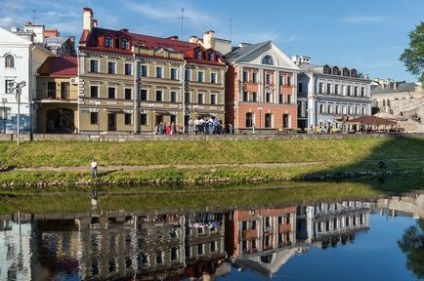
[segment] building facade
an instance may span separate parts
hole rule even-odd
[[[198,43],[181,41],[176,37],[162,38],[133,33],[126,29],[112,30],[98,27],[91,9],[84,7],[84,29],[80,40],[78,80],[79,84],[79,133],[86,133],[155,133],[159,124],[167,126],[173,124],[178,133],[185,132],[189,120],[205,116],[224,119],[224,84],[225,64],[219,53]]]
[[[349,129],[345,122],[350,119],[364,115],[371,115],[371,95],[370,90],[371,80],[362,76],[353,68],[324,65],[312,65],[308,56],[295,56],[291,59],[301,68],[301,72],[298,77],[298,85],[297,89],[298,97],[298,127],[304,130],[309,129],[314,131],[345,130]]]
[[[296,129],[297,127],[297,100],[295,87],[297,80],[298,67],[276,46],[272,42],[268,41],[262,43],[250,45],[242,44],[237,48],[225,56],[229,68],[227,72],[226,85],[226,117],[227,123],[233,123],[236,132],[268,133]]]

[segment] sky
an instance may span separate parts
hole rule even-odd
[[[409,35],[424,19],[424,0],[357,0],[353,1],[337,0],[264,0],[260,1],[250,0],[63,0],[0,0],[0,27],[8,29],[15,27],[22,28],[26,20],[36,24],[43,24],[47,28],[57,28],[63,36],[75,36],[78,41],[82,32],[82,16],[84,7],[91,8],[100,27],[111,29],[129,28],[130,32],[160,37],[167,37],[177,35],[183,40],[187,40],[191,36],[202,37],[204,32],[213,30],[217,38],[231,40],[234,47],[242,43],[258,43],[270,40],[288,56],[303,55],[311,57],[311,64],[322,65],[326,64],[357,69],[358,73],[367,74],[370,78],[391,79],[398,81],[416,82],[417,78],[410,74],[399,58],[405,48],[409,47]]]

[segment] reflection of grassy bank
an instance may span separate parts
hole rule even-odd
[[[319,139],[299,140],[239,140],[175,141],[169,139],[163,141],[113,142],[70,142],[66,141],[44,142],[26,142],[19,146],[11,142],[0,142],[0,158],[8,172],[0,172],[0,186],[3,190],[21,188],[38,187],[49,190],[53,187],[62,186],[120,185],[124,186],[154,184],[185,183],[198,184],[265,182],[311,178],[325,179],[356,178],[360,176],[409,172],[414,173],[421,172],[423,167],[423,159],[417,158],[424,155],[424,142],[418,138],[388,138],[368,138],[328,140]],[[90,176],[88,165],[93,156],[100,163],[100,177],[94,180]],[[154,169],[133,168],[155,165],[167,165]],[[386,164],[383,170],[377,163],[382,158]],[[283,164],[284,165],[271,167],[265,164]],[[189,169],[180,165],[193,165]],[[226,166],[208,167],[213,164]],[[24,168],[34,169],[26,172]]]
[[[384,196],[422,189],[422,178],[410,177],[399,178],[397,177],[365,183],[310,183],[286,182],[275,184],[202,187],[196,186],[176,186],[172,187],[148,186],[119,188],[115,187],[98,187],[99,193],[99,205],[98,210],[123,210],[127,211],[138,210],[168,209],[172,210],[184,208],[236,208],[258,206],[291,205],[332,201],[373,199]],[[18,210],[25,213],[68,213],[85,212],[90,210],[90,188],[77,190],[59,188],[53,193],[52,191],[41,193],[30,190],[18,190],[3,192],[4,196],[0,197],[0,214],[14,213]],[[381,188],[375,189],[376,184]],[[36,195],[37,200],[33,200]]]

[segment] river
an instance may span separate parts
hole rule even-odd
[[[424,280],[424,251],[423,240],[424,194],[412,193],[407,195],[368,201],[349,200],[317,203],[310,205],[255,206],[251,208],[211,209],[206,207],[196,209],[133,211],[110,211],[94,205],[90,212],[75,213],[31,214],[18,212],[0,217],[0,280],[217,280],[420,280]]]

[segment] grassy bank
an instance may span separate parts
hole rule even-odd
[[[86,186],[99,185],[149,185],[185,183],[202,184],[253,182],[267,182],[287,180],[350,178],[398,173],[417,173],[423,171],[424,141],[418,138],[387,138],[362,138],[330,140],[313,139],[307,140],[250,140],[162,141],[114,142],[71,142],[59,141],[25,142],[18,146],[12,142],[0,142],[0,158],[6,171],[0,172],[0,186],[4,189],[24,189],[30,187]],[[96,159],[100,166],[100,177],[92,180],[88,166],[92,158]]]

